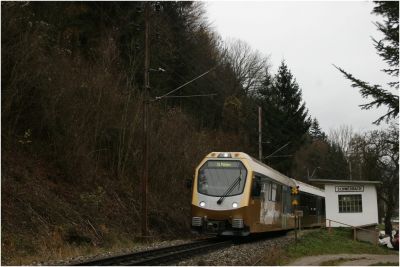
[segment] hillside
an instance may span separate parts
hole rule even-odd
[[[86,250],[130,246],[140,234],[140,180],[142,169],[142,77],[143,47],[139,48],[126,46],[134,41],[143,42],[142,32],[130,29],[127,21],[143,25],[142,14],[136,10],[142,6],[141,2],[121,3],[9,3],[2,3],[2,220],[2,264],[29,264],[34,260],[59,258],[85,253]],[[151,121],[150,127],[149,222],[150,235],[159,238],[189,235],[190,209],[190,192],[185,185],[185,180],[192,177],[195,167],[203,156],[213,149],[246,150],[238,131],[228,132],[212,125],[204,108],[200,113],[203,117],[194,115],[193,106],[173,100],[155,104],[150,107]],[[193,3],[165,3],[159,19],[166,23],[160,30],[170,49],[174,50],[183,45],[194,48],[189,41],[185,43],[178,41],[179,35],[190,34],[204,39],[205,45],[201,49],[216,49],[209,34],[197,26],[193,29],[188,23],[197,24],[202,20],[191,13],[200,9]],[[168,68],[169,73],[160,79],[156,77],[152,78],[153,96],[161,92],[160,86],[170,88],[189,79],[197,70],[178,70],[176,54],[169,54],[170,50],[159,50],[151,61],[156,67],[161,58],[176,69]],[[209,60],[198,51],[192,56]],[[208,69],[211,63],[199,66]]]
[[[258,156],[258,107],[262,109],[262,137],[263,162],[286,175],[303,181],[311,174],[315,178],[362,176],[372,180],[387,170],[374,168],[382,155],[368,154],[368,135],[346,140],[358,146],[360,152],[349,157],[335,140],[330,140],[312,117],[302,97],[302,89],[284,59],[275,74],[271,74],[269,58],[241,40],[222,40],[206,17],[204,2],[89,2],[1,2],[1,47],[1,94],[2,264],[28,264],[35,260],[47,260],[88,253],[106,248],[127,247],[134,245],[140,235],[141,183],[144,153],[143,104],[149,99],[149,230],[152,237],[164,239],[190,236],[190,189],[186,189],[186,180],[192,178],[197,165],[205,155],[212,151],[242,151],[254,157]],[[144,90],[145,56],[145,30],[148,25],[149,90]],[[372,133],[370,140],[395,135],[383,132],[379,135]],[[149,17],[145,19],[145,6],[149,11]],[[349,170],[350,161],[356,168]]]

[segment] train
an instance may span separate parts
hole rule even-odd
[[[251,234],[294,229],[296,225],[303,227],[318,227],[325,224],[325,197],[324,190],[288,177],[265,164],[242,152],[211,152],[202,160],[196,169],[192,184],[191,219],[191,226],[192,232],[197,233],[224,236],[247,236]]]

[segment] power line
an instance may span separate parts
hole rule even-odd
[[[204,97],[213,96],[217,95],[217,93],[214,93],[210,94],[202,94],[192,95],[176,96],[166,96],[163,98],[184,98],[199,97]],[[158,100],[160,99],[156,99],[152,101]]]
[[[269,155],[265,157],[265,159],[271,157],[272,157],[272,155],[276,154],[276,153],[284,148],[288,145],[289,145],[290,142],[287,143],[281,147],[279,148]]]
[[[187,67],[186,70],[187,71],[194,75],[197,73],[198,73],[197,68],[191,64],[184,64],[185,67]],[[188,58],[192,60],[193,61],[197,61],[200,60],[196,57],[188,55],[187,54],[183,55],[181,52],[177,51],[177,55],[178,53],[180,56]],[[178,72],[169,72],[172,74],[176,75],[183,81],[187,80],[187,78],[182,76],[183,75]],[[213,79],[213,80],[209,82],[216,83],[221,87],[225,86],[227,86],[218,79]],[[159,64],[164,67],[166,69],[173,69],[173,67],[171,65],[164,62],[163,62]],[[158,60],[163,61],[163,60],[158,54],[157,56]],[[221,65],[221,63],[217,63],[216,67],[220,65]],[[208,78],[207,78],[205,79],[210,79]]]
[[[161,96],[155,97],[155,100],[159,100],[177,91],[187,85],[199,79],[207,74],[216,68],[218,66],[214,66],[214,67],[205,72],[189,81],[178,87]]]

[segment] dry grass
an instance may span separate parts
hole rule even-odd
[[[79,246],[67,244],[57,248],[54,247],[49,249],[49,244],[57,243],[57,240],[46,240],[46,242],[40,243],[36,249],[38,250],[38,253],[33,255],[28,255],[17,258],[16,257],[9,260],[6,264],[9,265],[29,265],[41,263],[45,263],[50,264],[58,261],[76,258],[84,255],[85,256],[105,254],[112,253],[120,253],[128,249],[132,249],[140,245],[139,243],[130,240],[120,241],[115,240],[115,243],[110,247],[98,247],[90,245],[81,245]]]
[[[270,249],[268,249],[268,253],[265,253],[265,256],[261,259],[257,265],[270,266],[274,266],[279,265],[280,260],[284,254],[284,250],[283,248],[277,247],[275,246],[274,248]]]

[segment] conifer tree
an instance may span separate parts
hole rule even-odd
[[[396,79],[392,82],[388,83],[389,87],[398,89],[399,85],[398,77],[399,71],[399,2],[395,1],[391,2],[387,1],[376,1],[373,13],[384,16],[386,19],[383,24],[378,22],[376,24],[378,30],[384,34],[384,38],[379,41],[373,39],[374,45],[378,53],[389,66],[389,68],[383,70],[383,71]],[[388,107],[388,112],[374,121],[374,124],[379,124],[384,120],[388,121],[392,118],[397,118],[399,111],[399,98],[397,94],[393,94],[389,90],[385,89],[380,85],[372,85],[366,82],[356,78],[351,74],[339,67],[335,66],[348,79],[352,82],[352,87],[359,88],[363,98],[373,97],[373,101],[369,103],[360,105],[361,109],[369,109],[383,105]]]
[[[309,134],[313,140],[324,140],[326,139],[326,135],[322,130],[316,118],[314,118],[311,123],[310,129],[309,130]]]
[[[264,155],[268,157],[265,159],[267,163],[284,173],[289,174],[292,163],[294,154],[304,141],[305,135],[308,131],[311,121],[308,115],[308,112],[302,99],[301,89],[284,61],[282,61],[277,73],[273,78],[267,73],[262,84],[258,92],[259,101],[264,113],[263,119],[264,123],[263,127],[266,144],[263,146]],[[278,150],[280,152],[273,153]]]

